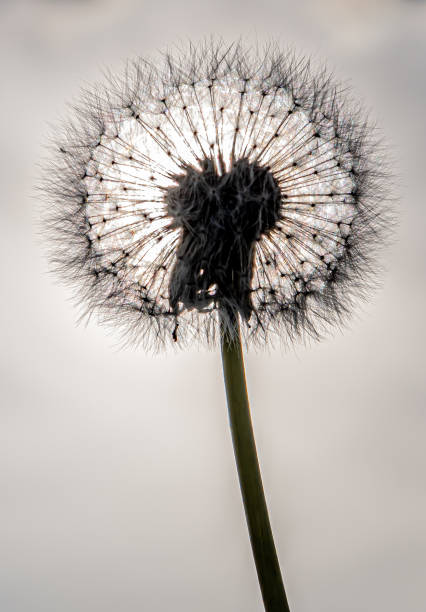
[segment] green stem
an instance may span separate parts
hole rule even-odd
[[[252,549],[265,608],[266,612],[290,612],[281,574],[266,505],[250,415],[238,318],[234,316],[231,323],[238,331],[231,336],[227,330],[224,315],[221,317],[221,341],[223,368],[232,436],[235,456]]]

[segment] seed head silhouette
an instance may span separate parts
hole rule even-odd
[[[270,45],[263,52],[247,50],[239,43],[228,46],[212,42],[163,56],[162,65],[139,59],[129,62],[122,77],[109,76],[104,84],[85,92],[70,121],[55,136],[55,156],[46,169],[43,189],[50,204],[45,223],[49,233],[52,264],[65,280],[76,286],[86,313],[97,313],[101,322],[118,324],[130,340],[158,349],[171,341],[180,344],[195,341],[217,342],[220,311],[227,321],[230,334],[237,314],[247,343],[263,344],[276,335],[288,342],[300,337],[319,337],[329,326],[344,321],[355,298],[362,297],[373,283],[378,269],[377,255],[391,223],[386,196],[386,178],[381,147],[362,108],[353,102],[323,68],[315,75],[308,61]]]

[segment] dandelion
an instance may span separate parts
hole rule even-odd
[[[314,73],[309,62],[271,46],[262,53],[245,50],[242,45],[211,42],[174,55],[167,53],[159,65],[142,59],[129,62],[121,79],[109,74],[106,83],[87,91],[63,131],[55,136],[55,156],[46,171],[43,189],[50,203],[45,223],[49,233],[53,265],[67,282],[75,284],[86,314],[96,313],[102,323],[119,325],[128,339],[151,348],[200,342],[221,343],[233,441],[253,551],[266,610],[289,610],[270,528],[250,420],[241,347],[241,332],[246,343],[264,344],[278,337],[288,342],[309,337],[318,338],[330,326],[345,320],[355,297],[363,297],[377,274],[377,253],[390,226],[383,160],[373,128],[358,105],[351,101],[325,70]]]

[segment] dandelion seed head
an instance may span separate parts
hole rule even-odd
[[[109,77],[107,83],[88,92],[56,148],[56,154],[45,175],[44,190],[52,206],[46,222],[51,238],[53,263],[66,280],[78,284],[80,298],[90,313],[96,311],[103,322],[120,324],[133,340],[157,347],[171,341],[205,340],[213,343],[218,335],[218,312],[240,314],[246,339],[264,343],[273,333],[290,340],[303,335],[318,336],[328,325],[340,322],[349,311],[352,298],[362,295],[377,270],[376,255],[391,224],[386,200],[385,171],[372,128],[360,110],[347,100],[324,71],[313,76],[308,62],[270,48],[262,54],[250,53],[239,44],[229,47],[213,42],[174,56],[166,53],[161,67],[140,59],[129,63],[122,79]]]

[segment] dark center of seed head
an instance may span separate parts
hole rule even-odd
[[[173,220],[172,226],[181,229],[181,235],[177,250],[177,259],[171,274],[169,288],[170,307],[176,312],[180,303],[187,308],[207,309],[213,303],[236,309],[248,320],[252,311],[251,292],[256,241],[273,229],[278,221],[281,202],[281,193],[276,181],[269,169],[243,159],[234,163],[230,171],[219,176],[211,160],[204,160],[201,170],[188,166],[182,174],[174,177],[176,185],[167,190],[166,199],[168,214]]]

